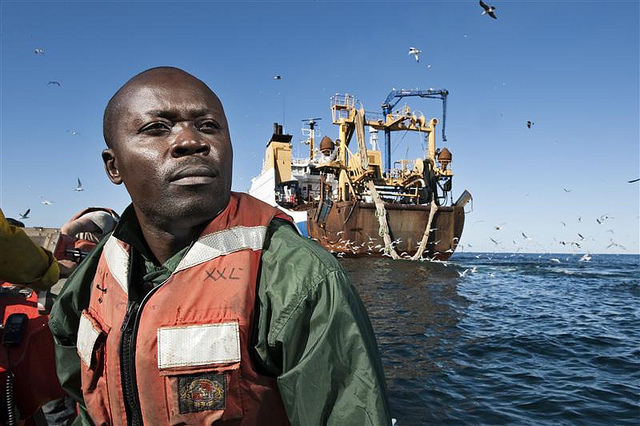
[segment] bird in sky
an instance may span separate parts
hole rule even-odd
[[[49,81],[47,84],[48,86],[53,85],[58,85],[56,86],[61,87],[61,83],[58,81]]]
[[[420,49],[414,47],[410,47],[408,54],[411,55],[413,54],[416,60],[416,62],[419,62],[419,55],[421,54],[421,50],[418,50]]]
[[[634,183],[640,181],[640,178],[636,178],[638,179],[629,180],[628,183]]]
[[[84,191],[84,187],[83,189],[82,184],[79,178],[77,180],[77,186],[74,190],[78,192],[83,191]]]
[[[524,232],[521,232],[522,236],[527,240],[530,240],[531,238],[527,236]]]
[[[532,125],[536,124],[535,123],[529,120],[528,120],[526,124],[529,129],[533,126]]]
[[[28,209],[23,213],[19,213],[19,215],[18,215],[20,219],[25,219],[29,218],[30,209]]]
[[[481,0],[479,2],[480,6],[484,9],[482,13],[482,16],[486,14],[493,18],[493,19],[497,19],[497,17],[495,14],[495,9],[497,9],[493,6],[488,5]]]
[[[616,243],[612,240],[610,240],[610,244],[606,247],[608,249],[612,247],[616,247],[621,248],[621,249],[626,251],[626,248],[623,246],[617,243]]]
[[[67,130],[66,132],[73,136],[76,136],[80,134],[80,133],[74,130]]]
[[[278,75],[277,75],[272,78],[275,80],[281,80],[282,78],[282,76]]]
[[[582,239],[580,240],[584,240],[585,239],[584,236],[583,237],[580,233],[576,234]]]
[[[567,192],[568,193],[572,191],[571,189],[563,188],[564,192]]]
[[[36,48],[35,47],[34,52],[37,56],[39,54],[44,55],[44,49],[40,48]]]
[[[499,243],[499,242],[492,238],[489,239],[496,245],[500,244]]]
[[[43,198],[43,196],[40,196],[40,197],[42,201],[40,202],[44,205],[51,205],[52,203],[52,202],[48,200]]]

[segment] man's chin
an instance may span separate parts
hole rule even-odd
[[[164,205],[159,205],[151,206],[146,215],[153,222],[155,222],[163,228],[167,227],[172,228],[193,227],[202,225],[209,222],[225,209],[229,200],[229,195],[222,197],[212,198],[210,191],[206,198],[199,196],[186,197],[182,196],[178,197],[166,196]]]

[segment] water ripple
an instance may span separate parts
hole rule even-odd
[[[342,259],[368,310],[376,333],[387,377],[392,413],[399,425],[460,424],[514,424],[523,425],[558,424],[611,425],[640,425],[640,256],[592,255],[592,262],[579,262],[580,256],[458,254],[447,264],[396,262],[386,259]]]

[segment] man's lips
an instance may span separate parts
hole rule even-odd
[[[193,165],[191,166],[181,167],[171,174],[170,181],[172,184],[181,185],[202,185],[212,183],[218,175],[211,167],[204,165]]]

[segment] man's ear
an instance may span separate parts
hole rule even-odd
[[[122,183],[122,179],[119,171],[116,157],[114,151],[110,148],[103,150],[102,155],[103,163],[104,161],[105,170],[109,178],[114,184],[118,185]]]

